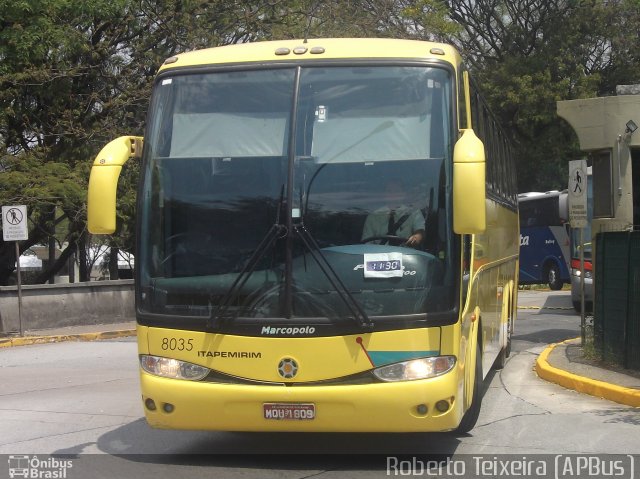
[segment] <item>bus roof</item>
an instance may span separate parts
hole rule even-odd
[[[259,62],[305,61],[323,59],[424,59],[443,60],[455,66],[460,63],[460,56],[454,47],[447,44],[412,40],[373,38],[328,38],[323,39],[295,40],[266,41],[223,46],[183,53],[167,59],[159,71],[176,68],[224,64]]]

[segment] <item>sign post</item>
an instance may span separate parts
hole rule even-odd
[[[572,229],[579,229],[580,280],[581,304],[581,342],[584,347],[585,341],[585,310],[584,287],[584,241],[583,236],[584,228],[588,225],[587,206],[587,164],[586,160],[575,160],[569,162],[569,180],[568,184],[569,202],[569,216],[570,224]]]
[[[20,254],[19,249],[19,241],[23,241],[28,239],[27,213],[27,207],[24,205],[16,206],[2,206],[2,218],[3,242],[15,241],[15,245],[17,274],[18,305],[19,327],[20,336],[24,335],[22,316],[22,302],[21,279]]]

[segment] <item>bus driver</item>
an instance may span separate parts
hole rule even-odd
[[[383,245],[394,240],[389,236],[406,239],[405,245],[418,248],[424,240],[425,220],[419,209],[407,205],[407,196],[401,181],[397,179],[387,181],[384,192],[384,201],[385,205],[369,214],[365,222],[362,235],[362,242],[376,240]]]

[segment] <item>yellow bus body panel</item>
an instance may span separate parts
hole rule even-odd
[[[356,339],[360,339],[370,356],[383,362],[398,355],[417,356],[444,354],[456,355],[459,343],[459,327],[453,326],[381,332],[357,335],[311,338],[263,338],[232,336],[138,326],[139,353],[175,358],[207,366],[226,374],[256,381],[256,385],[177,380],[158,377],[141,371],[142,400],[152,399],[158,407],[154,410],[145,409],[146,418],[150,425],[156,428],[243,431],[406,432],[451,430],[457,426],[463,413],[463,403],[457,399],[463,394],[464,370],[458,361],[450,372],[432,379],[398,382],[362,384],[340,384],[339,379],[375,368]],[[313,403],[316,409],[316,417],[312,420],[276,420],[264,418],[263,403]],[[282,379],[278,374],[278,362],[285,357],[294,358],[300,366],[296,381]],[[212,356],[217,351],[221,353],[240,352],[261,352],[261,358]],[[192,351],[166,350],[172,338],[174,346],[193,344]],[[434,406],[439,401],[447,401],[451,407],[442,414]],[[173,410],[169,413],[164,411],[163,404],[172,404]],[[331,380],[336,380],[327,386],[315,381]],[[426,407],[426,412],[419,411],[418,407]],[[198,351],[212,352],[204,355]]]
[[[246,385],[237,385],[181,381],[157,377],[144,373],[140,374],[143,399],[152,398],[158,406],[154,412],[145,407],[146,419],[152,427],[174,429],[243,431],[352,432],[401,432],[442,431],[454,429],[459,423],[462,413],[461,404],[452,393],[458,389],[459,371],[455,370],[434,379],[380,384],[288,387],[284,386]],[[316,417],[312,420],[272,420],[264,418],[263,403],[311,403],[315,405]],[[446,413],[439,413],[434,406],[439,399],[451,402],[451,407]],[[418,413],[417,406],[425,404],[429,411],[422,415]],[[171,413],[165,412],[163,406],[167,402],[175,407]]]
[[[409,359],[440,355],[440,328],[436,328],[401,330],[345,336],[283,338],[238,336],[156,328],[149,328],[147,335],[149,354],[176,359],[200,365],[221,373],[249,380],[268,382],[288,382],[278,374],[278,365],[283,358],[293,358],[300,366],[294,383],[301,383],[336,379],[369,370],[373,367]]]
[[[507,345],[506,331],[509,311],[512,315],[512,319],[516,321],[516,304],[517,300],[519,236],[515,233],[518,229],[518,216],[516,212],[503,207],[492,201],[486,201],[487,228],[484,233],[473,235],[473,241],[471,283],[467,299],[466,311],[471,314],[475,308],[477,320],[482,322],[483,372],[485,377],[501,349]],[[462,336],[466,335],[463,327]]]
[[[160,71],[176,68],[210,65],[239,64],[254,62],[267,62],[306,61],[336,59],[354,60],[359,59],[406,59],[446,61],[456,67],[460,62],[460,56],[454,48],[445,44],[412,40],[390,39],[335,38],[331,39],[311,39],[305,44],[303,40],[267,41],[223,46],[183,53],[172,58],[161,67]],[[283,51],[289,49],[288,54],[276,54],[276,51]],[[302,53],[295,53],[294,49],[301,47]]]

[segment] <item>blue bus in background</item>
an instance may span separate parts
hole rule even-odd
[[[567,190],[562,191],[532,192],[519,194],[518,198],[520,219],[520,284],[548,284],[551,290],[560,290],[564,284],[570,282],[570,261],[571,257],[570,226],[568,220],[568,199]]]

